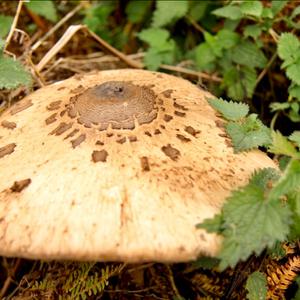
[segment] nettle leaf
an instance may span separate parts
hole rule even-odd
[[[289,140],[290,140],[296,143],[297,146],[300,147],[300,131],[295,131],[289,136]]]
[[[238,152],[251,149],[270,144],[272,140],[271,139],[270,130],[258,119],[256,114],[251,114],[240,123],[230,122],[226,125],[226,131],[231,137],[235,152]]]
[[[240,5],[241,11],[242,13],[246,15],[252,15],[250,16],[260,17],[262,13],[263,9],[263,6],[261,2],[259,1],[244,1],[246,2],[242,2],[241,7]]]
[[[243,42],[237,45],[233,50],[233,61],[238,64],[239,64],[253,68],[257,67],[262,68],[266,65],[267,61],[267,60],[263,52],[259,49],[255,43],[248,41],[243,41]]]
[[[248,114],[249,110],[249,106],[247,104],[230,101],[230,102],[226,101],[221,98],[217,99],[208,99],[209,104],[215,109],[219,112],[228,120],[235,121],[240,119],[244,117]]]
[[[255,39],[259,37],[262,31],[262,28],[257,24],[253,24],[255,25],[249,25],[244,28],[244,32],[243,33],[245,37],[251,37]]]
[[[300,155],[297,151],[292,143],[284,136],[278,131],[272,131],[272,144],[270,145],[268,150],[273,153],[276,154],[285,155],[293,157],[299,157],[300,159]]]
[[[252,300],[265,300],[267,297],[267,281],[266,276],[262,273],[258,271],[256,271],[249,276],[246,283],[246,288],[248,292],[247,295],[247,299]]]
[[[266,198],[267,193],[261,187],[249,184],[247,186],[233,193],[223,207],[223,216],[224,222],[223,226],[225,229],[223,232],[224,240],[221,251],[218,257],[221,259],[220,268],[223,269],[229,266],[234,267],[238,261],[247,259],[253,252],[258,255],[263,251],[265,247],[273,247],[277,241],[281,241],[285,240],[289,232],[290,219],[291,213],[290,209],[277,199],[272,201]]]
[[[278,54],[281,59],[284,60],[288,61],[289,64],[293,63],[299,56],[298,51],[300,51],[300,43],[298,39],[294,34],[290,33],[282,33],[278,41]]]
[[[296,159],[292,159],[289,163],[284,172],[284,173],[280,179],[271,191],[269,195],[270,198],[277,199],[282,195],[285,195],[298,189],[300,185],[300,161]]]
[[[300,85],[300,58],[297,63],[293,63],[293,64],[287,67],[286,74],[288,78],[297,84]]]
[[[166,46],[168,38],[169,40],[170,34],[167,30],[158,28],[148,28],[150,29],[146,29],[137,34],[138,37],[143,41],[149,44],[150,46],[151,47],[159,49],[164,49]]]
[[[135,1],[133,0],[128,3],[126,7],[126,14],[130,22],[135,23],[140,23],[142,22],[150,7],[151,3],[152,2],[146,1]]]
[[[224,72],[223,79],[223,83],[227,88],[229,97],[236,100],[242,100],[247,97],[251,98],[253,94],[255,88],[256,80],[256,73],[255,69],[250,67],[243,66],[239,68],[233,67]]]
[[[205,1],[206,2],[199,1],[201,2],[191,1],[190,4],[189,15],[194,21],[198,21],[202,19],[205,15],[207,7],[208,7],[209,3]]]
[[[196,64],[198,69],[202,70],[206,70],[210,65],[211,63],[215,62],[216,58],[217,58],[211,48],[207,43],[203,43],[201,44],[195,48],[195,58]]]
[[[29,85],[31,82],[31,78],[30,74],[26,71],[20,62],[13,59],[12,58],[0,57],[0,89],[3,88],[10,89],[18,87],[20,85]]]
[[[157,1],[156,4],[156,10],[154,11],[152,23],[152,27],[161,27],[169,24],[176,21],[181,18],[185,16],[188,10],[188,1],[186,0],[182,0],[180,1]]]
[[[271,8],[274,15],[275,16],[277,14],[284,8],[288,1],[286,0],[283,0],[279,1],[272,1],[272,5]]]
[[[291,85],[288,90],[289,91],[289,95],[292,97],[299,99],[300,99],[300,85]]]
[[[52,1],[42,0],[44,1],[36,0],[31,0],[30,2],[26,2],[25,4],[28,9],[37,14],[45,18],[50,21],[55,22],[56,22],[58,18],[54,4]]]
[[[10,16],[0,15],[0,38],[4,38],[9,32],[11,25],[13,21],[13,17]]]
[[[217,40],[220,45],[222,49],[229,49],[237,45],[240,40],[240,38],[239,34],[236,33],[227,29],[223,29],[219,31],[217,35]]]
[[[269,182],[277,182],[281,175],[277,169],[271,168],[265,168],[258,171],[256,170],[249,181],[250,186],[251,185],[256,186],[262,189],[267,189],[268,187]]]
[[[238,20],[242,18],[243,16],[242,12],[239,6],[229,5],[227,6],[226,6],[213,10],[212,13],[213,14],[217,16],[227,18],[233,20]]]
[[[206,229],[207,232],[212,233],[216,232],[217,233],[221,233],[222,231],[223,218],[222,214],[217,214],[211,219],[206,219],[201,223],[196,226],[198,228]]]

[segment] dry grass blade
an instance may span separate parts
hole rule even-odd
[[[115,55],[121,60],[123,61],[131,67],[136,68],[143,68],[143,64],[140,63],[132,60],[122,53],[110,45],[105,41],[91,31],[84,25],[71,25],[63,35],[56,43],[46,54],[38,64],[36,68],[36,69],[39,73],[55,55],[66,45],[73,36],[75,34],[80,30],[82,29],[86,31],[98,42],[105,48]]]

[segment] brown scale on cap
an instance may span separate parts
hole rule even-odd
[[[15,181],[13,185],[10,188],[11,191],[17,193],[19,193],[24,189],[31,183],[31,179],[29,178],[27,179],[22,180],[18,181]]]
[[[178,159],[180,155],[180,151],[177,149],[173,147],[169,144],[167,146],[163,146],[161,149],[165,154],[166,155],[173,160],[177,160]]]
[[[1,122],[1,124],[4,128],[11,129],[11,130],[16,128],[17,126],[18,125],[14,122],[10,122],[6,120],[5,120]]]
[[[110,124],[113,129],[135,129],[135,119],[139,125],[151,123],[157,116],[158,110],[155,104],[155,94],[150,88],[138,86],[128,82],[116,81],[109,81],[86,90],[81,94],[73,98],[68,108],[69,116],[80,115],[79,122],[84,125],[89,126],[92,124],[99,124],[99,130],[106,130]]]
[[[14,150],[16,146],[16,144],[14,143],[10,143],[12,144],[9,144],[3,147],[0,147],[0,158],[1,158],[14,152]]]
[[[101,150],[99,151],[95,150],[94,152],[93,150],[92,157],[92,161],[96,163],[97,162],[106,162],[108,154],[109,153],[105,150]]]

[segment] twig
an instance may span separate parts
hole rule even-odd
[[[15,263],[14,267],[10,275],[9,273],[8,276],[6,279],[0,292],[0,299],[4,299],[3,298],[9,288],[10,284],[11,284],[12,278],[15,274],[20,264],[21,260],[22,259],[18,258]]]
[[[121,52],[117,50],[117,49],[113,47],[104,40],[97,35],[91,31],[86,27],[85,27],[88,33],[96,40],[105,48],[118,57],[128,65],[131,67],[140,69],[144,68],[144,65],[142,63],[134,61],[129,58]]]
[[[199,72],[184,68],[181,67],[168,65],[163,64],[159,66],[161,67],[159,68],[163,69],[178,72],[194,76],[199,78],[203,78],[217,82],[222,82],[222,78],[218,77],[214,75],[210,75],[202,72]]]
[[[257,86],[259,82],[260,82],[267,72],[268,70],[275,60],[277,56],[277,52],[275,52],[269,61],[266,66],[259,75],[255,83],[255,86]]]
[[[17,10],[12,24],[8,35],[5,42],[4,50],[6,50],[6,49],[9,44],[14,32],[15,28],[16,28],[20,13],[22,8],[23,2],[23,0],[20,0],[18,4]]]
[[[166,265],[167,271],[168,269],[169,276],[168,276],[173,290],[176,296],[176,298],[181,299],[182,299],[182,298],[177,288],[174,280],[173,273],[169,265]]]
[[[193,19],[189,16],[186,16],[186,18],[192,25],[193,27],[194,25],[194,28],[203,34],[204,34],[205,30],[201,25],[200,25]]]
[[[84,6],[84,3],[81,3],[78,5],[66,15],[54,26],[40,39],[31,47],[31,51],[33,52],[34,51],[50,36],[57,30],[66,22],[75,14]]]

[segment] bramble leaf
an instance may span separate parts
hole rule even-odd
[[[281,59],[287,61],[288,65],[294,62],[299,56],[298,50],[299,52],[300,50],[300,43],[298,39],[294,34],[290,33],[282,33],[278,41],[278,54]]]
[[[213,14],[217,16],[226,18],[232,20],[237,20],[241,19],[243,15],[241,11],[240,7],[232,5],[227,5],[229,6],[226,6],[213,10],[212,13]]]
[[[295,131],[289,136],[289,140],[290,140],[296,143],[297,146],[300,147],[300,131]]]
[[[37,14],[45,18],[50,21],[55,22],[56,22],[58,18],[54,4],[52,1],[46,0],[41,1],[37,0],[31,0],[30,2],[26,2],[25,4],[28,9]]]
[[[221,98],[217,99],[216,98],[214,99],[208,99],[209,104],[219,112],[227,119],[233,121],[238,120],[244,117],[248,114],[249,110],[249,108],[247,104],[230,101],[230,102],[226,101]]]
[[[287,155],[288,156],[295,157],[300,157],[299,153],[297,151],[292,143],[284,136],[278,131],[272,131],[271,136],[272,134],[272,143],[269,147],[269,151],[275,154]]]
[[[231,137],[235,152],[239,152],[244,150],[248,150],[256,147],[270,144],[271,142],[270,130],[259,120],[257,119],[257,115],[251,114],[244,120],[240,123],[230,122],[226,125],[226,131]]]
[[[161,27],[169,24],[185,16],[188,10],[188,1],[186,0],[176,1],[172,0],[174,1],[157,1],[156,4],[156,10],[154,11],[152,23],[152,27]]]
[[[245,1],[244,3],[243,1],[240,7],[243,14],[248,15],[254,16],[257,17],[261,16],[263,10],[263,6],[261,2],[259,1]]]
[[[11,25],[13,21],[13,18],[10,16],[0,15],[0,38],[4,38],[8,33],[10,29]]]
[[[247,299],[252,300],[265,300],[267,296],[267,281],[266,276],[262,273],[258,271],[256,271],[249,276],[246,283],[246,288],[248,292],[247,295]]]
[[[0,89],[3,88],[12,89],[10,88],[15,88],[20,85],[29,85],[31,82],[31,78],[30,74],[26,71],[20,62],[13,59],[12,58],[0,57]]]

